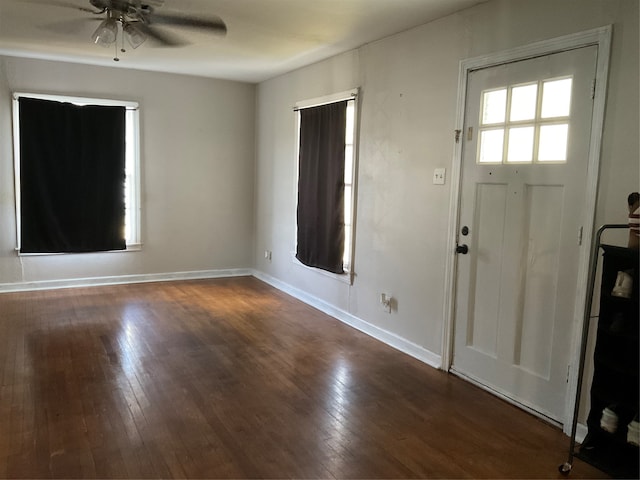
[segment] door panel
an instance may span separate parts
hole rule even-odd
[[[559,250],[562,213],[557,207],[562,204],[563,186],[535,186],[531,185],[526,187],[526,235],[528,239],[523,256],[527,264],[524,281],[522,288],[524,300],[516,319],[519,323],[516,333],[516,351],[514,357],[514,364],[542,378],[549,379],[550,375],[555,313],[558,273],[555,266],[559,264]]]
[[[553,419],[562,420],[564,413],[567,371],[579,257],[578,232],[583,223],[588,153],[592,110],[591,89],[596,67],[597,47],[592,46],[470,72],[467,85],[459,227],[469,226],[469,234],[458,241],[469,245],[469,255],[459,255],[457,263],[455,334],[452,370],[467,376]]]
[[[472,314],[469,320],[471,324],[469,340],[467,344],[477,350],[493,357],[497,356],[497,341],[496,334],[498,326],[501,286],[499,281],[502,270],[503,236],[507,203],[507,184],[478,184],[476,194],[476,206],[473,231],[477,231],[476,240],[476,258],[474,263],[475,271],[471,273],[473,295],[470,299],[470,306],[469,310]],[[478,279],[486,280],[478,283]]]

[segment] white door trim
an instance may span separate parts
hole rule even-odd
[[[565,404],[564,431],[568,434],[571,428],[577,385],[581,331],[586,304],[589,258],[594,226],[601,151],[602,132],[603,128],[612,31],[612,25],[539,42],[501,52],[460,61],[457,104],[456,131],[462,132],[464,125],[465,104],[468,75],[475,70],[593,45],[598,45],[598,50],[589,154],[586,191],[585,222],[583,233],[583,247],[580,255],[574,314],[572,325],[569,379]],[[441,349],[442,364],[441,368],[448,371],[452,365],[456,290],[455,292],[456,264],[455,246],[458,237],[460,201],[462,154],[462,141],[454,143],[454,149],[451,172],[451,191],[447,251],[447,260],[445,274],[444,322]]]

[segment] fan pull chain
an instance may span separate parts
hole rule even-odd
[[[118,54],[118,50],[117,39],[118,41],[117,35],[118,31],[116,29],[116,38],[114,43],[115,51],[115,56],[113,60],[117,62],[119,61]],[[122,33],[121,37],[124,43],[124,31],[123,34]],[[121,50],[122,52],[126,51],[124,49],[124,45],[123,43],[123,47]]]
[[[126,52],[125,47],[125,37],[124,26],[124,22],[121,26],[122,30],[120,31],[122,32],[121,39],[122,44],[120,52],[124,53]]]

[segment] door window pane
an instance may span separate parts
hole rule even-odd
[[[493,130],[486,130],[481,132],[480,137],[480,145],[478,159],[478,163],[502,163],[503,152],[504,130],[502,129],[495,129]]]
[[[534,81],[524,84],[510,85],[485,91],[481,93],[480,104],[481,109],[477,152],[477,160],[478,164],[553,162],[568,162],[568,131],[571,111],[572,78],[555,78],[546,80]]]
[[[540,131],[538,159],[540,162],[549,161],[567,161],[568,124],[561,124],[557,125],[551,125],[541,126]]]
[[[510,113],[510,121],[515,122],[515,121],[534,120],[536,113],[537,89],[538,88],[537,84],[532,84],[530,85],[520,86],[512,88],[512,95]]]
[[[572,78],[567,79],[548,81],[543,82],[543,92],[541,118],[548,118],[569,116],[570,110],[571,96]]]
[[[508,152],[507,159],[508,162],[532,162],[533,156],[534,132],[534,127],[509,128]]]
[[[505,121],[507,91],[505,88],[500,90],[488,91],[483,93],[482,125],[500,123]]]

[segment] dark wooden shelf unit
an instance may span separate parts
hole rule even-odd
[[[588,434],[579,451],[577,456],[616,478],[639,478],[639,467],[640,459],[638,447],[627,442],[627,427],[632,420],[637,419],[639,408],[639,311],[638,307],[639,259],[638,251],[610,245],[601,245],[603,260],[600,302],[596,343],[594,354],[594,371],[590,393],[591,407],[587,420]],[[622,298],[611,294],[619,271],[630,273],[633,279],[633,286],[630,298]],[[617,429],[612,433],[601,428],[601,418],[604,408],[612,409],[618,417]]]

